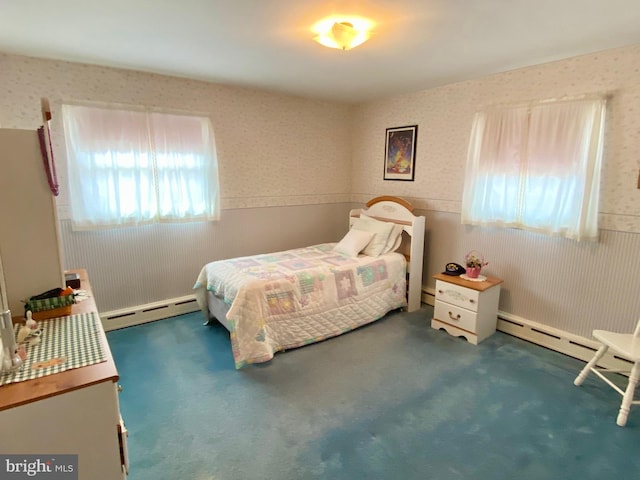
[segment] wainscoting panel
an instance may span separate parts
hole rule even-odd
[[[459,214],[427,211],[427,244],[428,254],[425,267],[426,274],[423,283],[432,289],[435,283],[431,275],[442,271],[446,263],[451,261],[464,264],[464,254],[473,249],[480,251],[489,263],[482,273],[503,279],[499,310],[563,331],[590,339],[593,328],[627,332],[632,331],[640,314],[640,234],[602,230],[599,242],[581,242],[526,232],[520,230],[465,226],[460,224]]]
[[[518,317],[502,311],[498,311],[497,330],[539,345],[544,347],[587,362],[591,360],[600,345],[595,340],[579,336]],[[600,360],[597,365],[604,368],[613,369],[629,372],[634,364],[626,359],[619,357],[614,352],[608,351]],[[429,288],[423,290],[422,299],[424,304],[435,306],[435,291]],[[427,325],[430,325],[431,318],[426,318]]]
[[[65,269],[86,268],[101,312],[117,311],[190,295],[195,281],[203,265],[208,262],[220,259],[282,250],[339,240],[348,230],[349,203],[332,204],[223,210],[221,221],[178,224],[163,224],[89,232],[74,232],[68,219],[61,221],[60,229],[63,246]]]
[[[640,235],[603,230],[599,242],[578,242],[511,229],[460,226],[458,214],[424,211],[426,219],[424,287],[434,288],[433,274],[441,272],[448,261],[463,263],[464,254],[473,248],[482,252],[489,263],[482,273],[503,279],[499,309],[509,315],[588,339],[595,328],[631,332],[640,314],[640,275],[636,272],[640,261]],[[193,283],[205,262],[338,240],[346,232],[348,211],[357,204],[339,203],[333,204],[224,210],[221,222],[174,225],[159,225],[94,232],[73,232],[68,221],[60,222],[66,268],[87,268],[100,312],[116,312],[191,295]]]
[[[99,311],[115,310],[128,306],[146,304],[187,294],[193,284],[205,258],[214,258],[223,251],[223,236],[218,234],[219,225],[211,223],[195,223],[172,225],[164,224],[89,232],[72,232],[69,221],[61,221],[61,229],[66,268],[86,268],[96,296]]]

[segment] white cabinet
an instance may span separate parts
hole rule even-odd
[[[4,454],[29,454],[52,455],[71,454],[78,455],[78,466],[79,478],[83,480],[110,480],[127,478],[123,467],[127,462],[123,457],[126,452],[126,432],[120,432],[121,419],[119,413],[117,384],[109,381],[89,386],[15,407],[7,410],[0,411],[0,423],[3,432],[0,451]]]
[[[100,329],[100,341],[106,356],[107,361],[30,380],[0,386],[0,454],[60,455],[65,454],[78,455],[79,480],[125,480],[128,474],[127,431],[120,415],[118,393],[118,375],[104,331]],[[97,312],[90,285],[85,270],[75,270],[80,276],[81,288],[87,291],[89,298],[72,306],[72,313]]]
[[[436,280],[436,288],[434,314],[431,324],[434,329],[443,329],[451,335],[464,337],[471,343],[475,345],[492,335],[496,330],[498,306],[501,280],[496,278],[490,277],[481,282],[466,280],[460,277],[438,274],[434,276]]]

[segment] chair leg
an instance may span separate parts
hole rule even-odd
[[[631,402],[633,401],[634,391],[639,380],[640,372],[640,362],[636,362],[632,368],[629,378],[628,384],[624,394],[620,410],[617,419],[617,425],[622,427],[626,424],[628,415],[630,411]]]
[[[591,369],[595,367],[597,363],[608,350],[609,347],[605,345],[602,345],[591,360],[584,367],[574,381],[574,385],[579,386],[584,382],[591,370]]]

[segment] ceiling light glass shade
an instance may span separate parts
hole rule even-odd
[[[320,26],[318,35],[313,40],[327,47],[344,50],[348,50],[362,44],[370,38],[370,32],[369,27],[362,22],[342,21],[333,21],[328,24],[325,22],[323,27]]]

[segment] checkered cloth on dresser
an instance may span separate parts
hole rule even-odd
[[[68,370],[86,366],[106,361],[106,356],[101,341],[101,329],[99,316],[93,312],[50,319],[38,323],[42,331],[39,344],[32,346],[27,346],[27,359],[18,371],[13,372],[0,376],[0,385],[34,379]],[[49,362],[50,366],[42,366],[38,369],[38,365],[47,365]]]

